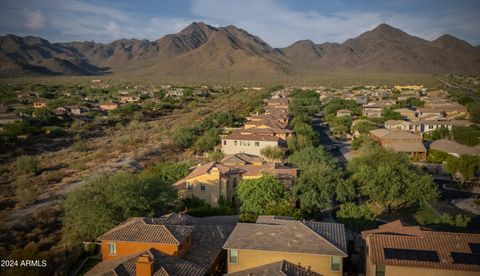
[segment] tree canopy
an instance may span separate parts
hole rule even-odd
[[[439,194],[436,186],[429,175],[421,171],[411,163],[407,155],[378,147],[374,147],[369,150],[364,152],[362,156],[352,159],[348,166],[348,170],[351,175],[352,184],[356,186],[361,194],[367,196],[373,201],[383,207],[387,213],[398,207],[403,207],[415,205],[421,206],[425,206],[436,201]]]
[[[64,239],[68,242],[78,242],[93,239],[128,218],[134,216],[149,216],[160,215],[171,209],[176,198],[176,193],[171,187],[171,183],[186,175],[188,166],[185,164],[161,163],[154,168],[137,175],[131,173],[123,172],[95,176],[84,185],[68,194],[63,204],[64,209],[63,228]]]
[[[284,186],[278,179],[271,175],[266,174],[259,179],[245,179],[240,181],[237,190],[237,194],[242,205],[241,208],[242,212],[259,215],[264,214],[269,214],[277,206],[284,204],[286,200],[286,192]]]
[[[342,173],[336,165],[335,161],[319,147],[307,147],[296,152],[289,156],[289,162],[299,168],[300,174],[292,188],[292,192],[299,203],[300,208],[303,213],[310,214],[319,210],[331,207],[335,192],[337,186],[341,186],[342,178]]]

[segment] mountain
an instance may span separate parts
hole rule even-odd
[[[298,41],[287,47],[275,49],[259,38],[235,26],[214,27],[201,22],[194,22],[178,33],[167,35],[155,41],[132,39],[120,39],[110,43],[80,42],[52,43],[37,37],[19,37],[12,35],[0,37],[0,76],[37,75],[92,75],[110,73],[121,77],[125,76],[177,80],[223,80],[230,81],[280,79],[285,78],[299,78],[336,70],[343,71],[383,73],[480,73],[480,49],[464,41],[449,35],[444,35],[433,41],[428,41],[411,35],[397,28],[384,24],[342,43],[328,43],[316,44],[309,40]]]
[[[94,75],[101,74],[104,70],[92,64],[80,55],[74,53],[69,49],[57,46],[41,38],[29,36],[23,38],[12,35],[7,35],[0,38],[0,75],[5,76],[32,75],[58,75],[62,74],[75,75]]]
[[[302,55],[307,58],[299,60],[304,63],[313,64],[318,68],[326,68],[367,72],[400,73],[476,73],[480,72],[480,54],[476,48],[466,42],[448,35],[443,36],[431,42],[408,34],[401,30],[385,24],[381,24],[374,29],[366,32],[353,39],[349,39],[342,44],[334,43],[311,44],[309,48],[303,48]],[[292,61],[298,61],[299,57],[298,48],[299,41],[281,50]]]

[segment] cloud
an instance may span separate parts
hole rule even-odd
[[[23,24],[26,28],[35,30],[36,29],[40,29],[44,27],[46,22],[45,18],[40,10],[36,10],[32,11],[28,11],[26,12]]]
[[[342,1],[336,2],[337,6],[333,8],[322,2],[314,5],[313,10],[299,7],[295,8],[286,1],[266,0],[188,0],[187,7],[175,16],[171,15],[159,16],[147,10],[161,9],[165,5],[177,5],[158,1],[146,5],[110,0],[113,2],[101,1],[59,0],[2,0],[0,4],[0,33],[14,33],[20,35],[38,35],[53,41],[90,40],[101,42],[109,42],[120,38],[157,39],[169,33],[178,32],[193,21],[202,21],[215,26],[235,25],[261,38],[274,47],[285,47],[298,40],[309,39],[318,43],[327,42],[342,42],[373,28],[379,24],[385,22],[417,36],[432,40],[445,33],[449,33],[477,44],[480,43],[480,32],[479,9],[469,8],[467,4],[450,5],[452,9],[437,8],[419,12],[410,7],[408,13],[398,7],[408,5],[415,7],[415,3],[405,4],[404,0],[394,5],[376,5],[368,10],[362,9],[369,5],[357,5],[353,8]]]
[[[480,38],[480,22],[478,18],[478,11],[439,11],[423,14],[413,11],[409,14],[397,12],[390,10],[361,10],[357,9],[341,11],[330,13],[320,11],[322,4],[318,4],[319,10],[295,10],[283,5],[279,1],[267,0],[245,0],[241,1],[231,0],[193,0],[192,13],[208,21],[212,21],[219,25],[232,24],[242,28],[262,38],[275,47],[284,47],[298,40],[305,39],[310,39],[318,43],[329,41],[334,42],[342,42],[349,38],[355,37],[364,32],[371,29],[380,24],[385,22],[412,34],[429,39],[434,39],[443,34],[451,32],[468,37],[476,37],[477,42]]]

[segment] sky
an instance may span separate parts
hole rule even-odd
[[[110,42],[122,38],[131,38],[155,40],[169,33],[176,33],[194,21],[201,21],[216,27],[234,25],[259,37],[274,47],[285,47],[298,40],[309,39],[316,43],[331,42],[343,42],[377,26],[383,22],[403,30],[410,34],[430,40],[434,40],[444,34],[450,34],[475,45],[480,45],[480,0],[334,0],[191,0],[139,0],[135,1],[117,0],[0,0],[0,34],[30,35],[39,36],[53,42],[80,41]]]

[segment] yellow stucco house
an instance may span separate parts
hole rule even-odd
[[[295,264],[303,270],[326,276],[341,276],[343,269],[343,258],[347,257],[347,250],[344,225],[340,224],[310,221],[297,221],[289,217],[260,216],[255,223],[238,223],[222,248],[228,250],[227,263],[229,275],[247,275],[252,271],[266,268],[273,269],[281,265]]]

